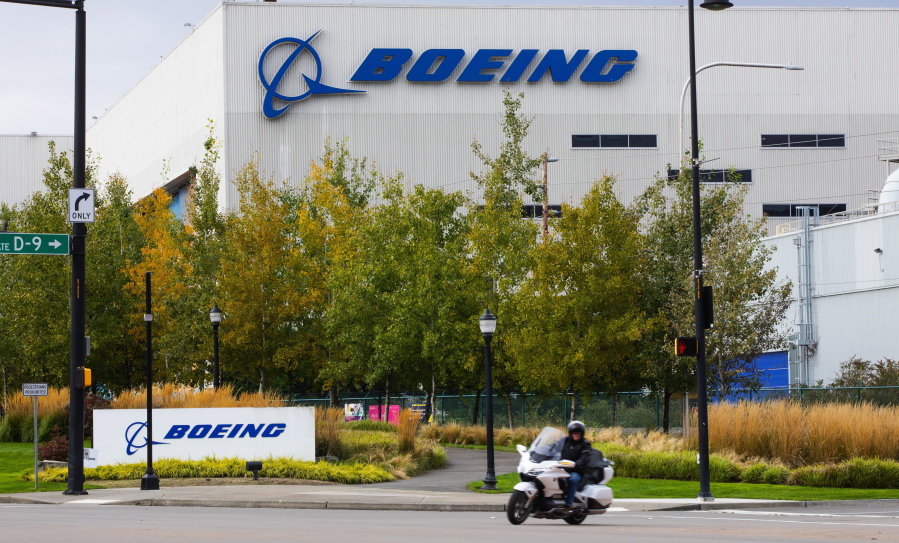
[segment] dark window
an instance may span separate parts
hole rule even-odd
[[[789,135],[790,143],[790,147],[817,147],[817,135],[801,134],[797,135]]]
[[[764,134],[761,136],[762,142],[762,147],[788,147],[789,143],[789,135],[769,135]]]
[[[845,136],[840,134],[822,134],[818,136],[818,147],[845,147]]]
[[[797,208],[802,207],[813,207],[818,209],[818,215],[820,216],[843,212],[847,209],[847,204],[821,203],[823,204],[763,204],[762,208],[763,214],[769,217],[797,217],[801,216]]]
[[[791,217],[791,204],[763,204],[763,214],[769,217]]]
[[[620,135],[591,135],[582,134],[578,135],[572,135],[572,148],[657,148],[657,135],[628,135],[624,134]]]
[[[840,147],[845,147],[845,135],[839,134],[761,134],[761,143],[762,147],[795,148]]]
[[[522,206],[522,218],[527,218],[531,219],[536,218],[542,218],[543,214],[543,208],[542,204],[526,204]],[[548,205],[548,217],[561,217],[561,205]]]
[[[572,135],[572,148],[598,148],[600,145],[600,139],[599,135]]]
[[[634,148],[657,148],[657,135],[629,135],[629,147]]]
[[[700,181],[704,183],[722,183],[726,180],[730,182],[748,183],[752,183],[752,171],[747,169],[738,170],[734,170],[732,174],[730,170],[704,170],[700,169]],[[669,179],[675,179],[679,174],[679,170],[668,170],[667,174]]]
[[[601,143],[601,148],[628,148],[628,135],[600,135]]]

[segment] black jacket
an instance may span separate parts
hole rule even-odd
[[[589,455],[589,452],[592,448],[592,444],[584,438],[579,441],[575,441],[570,437],[563,438],[563,442],[561,450],[561,460],[570,460],[576,462],[576,466],[575,471],[582,471],[585,463]]]

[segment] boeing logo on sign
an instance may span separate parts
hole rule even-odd
[[[135,422],[128,426],[125,432],[126,448],[126,452],[128,456],[135,454],[141,449],[147,446],[148,442],[146,432],[147,422]],[[143,437],[143,443],[135,444],[135,440],[139,437]],[[154,445],[163,445],[168,443],[152,441]],[[140,435],[143,430],[143,436]]]
[[[513,49],[479,49],[465,65],[456,81],[468,83],[489,83],[505,68],[498,81],[507,83],[520,81],[540,52],[538,49],[523,49],[513,56]],[[395,80],[413,56],[413,50],[402,48],[374,48],[368,54],[349,81],[384,82]],[[447,80],[461,64],[466,52],[461,49],[428,49],[420,55],[406,73],[406,80],[413,82],[442,82]],[[618,81],[634,68],[638,53],[634,50],[604,50],[596,53],[586,64],[579,77],[583,83],[609,83]],[[541,81],[548,73],[553,82],[567,82],[581,66],[590,53],[585,49],[577,50],[569,59],[563,49],[550,49],[542,56],[527,77],[527,81],[533,83]]]
[[[263,101],[263,114],[269,118],[275,118],[285,113],[293,102],[297,102],[314,95],[351,94],[363,93],[366,91],[345,89],[329,86],[321,83],[322,71],[322,64],[319,55],[311,45],[312,40],[320,34],[321,29],[305,40],[289,37],[278,39],[267,46],[260,56],[258,67],[258,73],[260,81],[266,92]],[[290,68],[296,60],[305,51],[310,54],[315,64],[315,73],[313,78],[304,73],[300,75],[308,88],[306,92],[291,96],[278,92],[278,88]],[[296,48],[281,65],[270,81],[266,76],[264,66],[265,61],[270,52],[277,47],[284,44],[295,44]],[[275,98],[287,104],[280,108],[276,108],[274,104]]]

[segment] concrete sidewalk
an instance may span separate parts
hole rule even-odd
[[[482,494],[471,492],[444,492],[396,489],[358,485],[242,485],[232,486],[165,487],[157,491],[142,491],[137,488],[90,490],[87,496],[67,496],[59,492],[31,493],[0,495],[0,503],[47,505],[116,505],[310,509],[437,511],[470,511],[503,512],[510,494]],[[805,502],[765,500],[717,499],[711,503],[701,503],[693,499],[614,500],[611,511],[705,510],[792,507],[805,507]]]

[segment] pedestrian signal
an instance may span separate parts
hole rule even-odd
[[[693,357],[697,356],[698,347],[696,338],[692,337],[678,337],[675,341],[675,355],[681,357]]]

